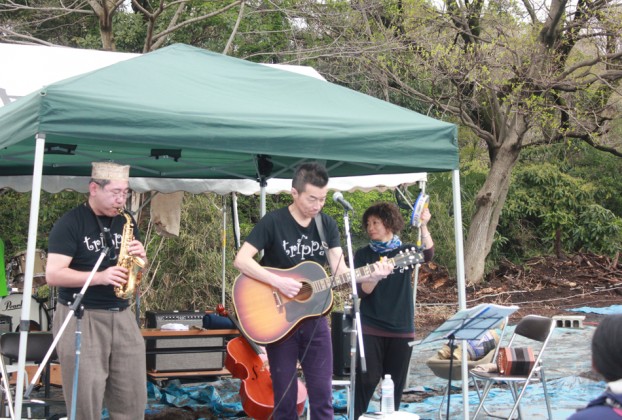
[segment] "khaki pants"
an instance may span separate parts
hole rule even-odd
[[[81,350],[79,361],[76,413],[75,420],[100,420],[103,406],[108,409],[111,420],[143,420],[147,401],[146,382],[146,355],[144,342],[132,311],[127,309],[121,312],[102,310],[85,310],[80,323],[81,337]],[[76,317],[73,315],[57,346],[57,352],[61,366],[64,398],[67,406],[67,414],[71,414],[71,402],[73,391],[76,337],[75,335]],[[55,337],[70,310],[66,305],[58,304],[53,323],[53,330]]]

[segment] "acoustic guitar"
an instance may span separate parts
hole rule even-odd
[[[295,297],[290,299],[283,295],[275,288],[267,284],[242,274],[237,277],[234,283],[232,292],[233,302],[242,332],[253,341],[262,344],[267,344],[275,342],[285,337],[298,323],[307,318],[320,316],[328,313],[333,303],[332,288],[351,282],[350,272],[335,276],[327,277],[322,265],[308,261],[299,264],[289,269],[279,269],[266,267],[271,273],[297,279],[303,284],[299,292]],[[423,254],[414,250],[404,251],[392,258],[387,259],[397,267],[413,266],[424,261]],[[355,278],[370,275],[374,270],[373,266],[368,265],[355,270]]]

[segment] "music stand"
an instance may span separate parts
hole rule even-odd
[[[493,304],[481,304],[472,308],[459,311],[428,335],[420,344],[443,339],[449,340],[450,353],[450,357],[447,399],[447,411],[446,418],[449,420],[451,387],[453,363],[453,355],[455,347],[455,340],[477,340],[487,331],[497,325],[504,319],[519,309],[518,306],[505,306]]]

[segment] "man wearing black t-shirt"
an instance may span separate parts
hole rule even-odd
[[[339,232],[335,221],[321,212],[328,193],[328,175],[324,167],[316,163],[308,163],[300,166],[294,174],[291,191],[293,203],[287,207],[266,214],[254,228],[237,254],[234,266],[246,276],[270,285],[289,298],[295,297],[303,285],[298,279],[287,276],[287,272],[275,273],[262,267],[287,269],[305,261],[313,261],[323,265],[328,264],[333,274],[342,274],[348,271],[340,244]],[[306,318],[296,326],[286,338],[266,346],[273,386],[275,407],[272,418],[276,420],[297,420],[296,405],[297,390],[296,371],[298,361],[302,367],[307,389],[312,420],[333,419],[332,396],[332,349],[330,331],[325,317]],[[322,219],[328,250],[323,249],[314,217],[319,214]],[[374,270],[374,281],[390,273],[388,263]],[[253,258],[261,249],[265,252],[260,264]]]
[[[108,409],[111,420],[134,420],[143,419],[147,400],[146,381],[145,345],[133,313],[128,308],[130,300],[117,297],[113,288],[123,286],[128,280],[128,269],[117,265],[126,217],[119,214],[125,203],[129,190],[129,166],[123,166],[112,163],[93,163],[92,177],[89,186],[89,196],[87,202],[69,211],[56,222],[49,236],[46,281],[50,286],[59,287],[58,303],[53,321],[53,330],[55,337],[70,311],[69,306],[84,285],[102,252],[108,247],[108,251],[92,280],[81,302],[84,308],[81,323],[81,347],[75,419],[100,419],[103,406]],[[72,317],[56,347],[61,366],[64,395],[68,413],[71,409],[75,359],[75,317]],[[140,240],[135,239],[128,243],[127,251],[129,255],[146,260],[145,250]],[[134,238],[140,237],[134,220]]]

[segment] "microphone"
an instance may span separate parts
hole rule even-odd
[[[344,209],[351,211],[355,211],[354,210],[351,204],[343,198],[343,194],[340,192],[335,192],[333,195],[333,201],[340,204],[344,207]]]

